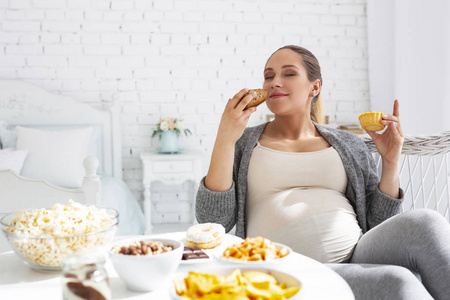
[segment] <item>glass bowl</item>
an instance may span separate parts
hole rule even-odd
[[[36,210],[24,210],[5,215],[0,221],[1,228],[12,249],[23,261],[27,265],[36,270],[45,272],[58,271],[62,271],[63,260],[67,255],[87,251],[107,251],[111,244],[117,230],[119,213],[115,209],[96,206],[90,206],[103,214],[107,213],[108,219],[104,219],[88,229],[85,228],[85,233],[71,233],[67,226],[68,218],[63,218],[53,223],[51,232],[42,233],[42,228],[46,226],[46,220],[37,222],[32,220],[28,223],[24,223],[13,225],[15,220],[25,213],[30,213]],[[81,223],[84,221],[77,218],[77,222]],[[88,218],[96,218],[91,215]]]

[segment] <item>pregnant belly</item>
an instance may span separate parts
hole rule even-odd
[[[333,263],[345,261],[350,258],[362,232],[355,218],[348,214],[340,212],[329,212],[322,214],[318,214],[305,219],[287,224],[286,225],[266,234],[266,237],[273,241],[285,244],[289,246],[295,251],[323,263]]]
[[[340,193],[332,190],[308,188],[297,188],[286,191],[282,191],[265,199],[260,198],[257,203],[253,203],[248,207],[247,236],[263,236],[273,241],[288,245],[295,251],[322,262],[340,262],[350,258],[354,248],[361,235],[361,230],[356,219],[356,214],[346,198]]]

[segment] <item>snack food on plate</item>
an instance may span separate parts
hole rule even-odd
[[[219,224],[213,223],[203,223],[194,225],[189,228],[186,233],[186,241],[188,246],[197,248],[206,249],[210,249],[215,247],[221,244],[225,234],[225,230],[223,226]]]
[[[265,238],[261,237],[257,237],[253,238],[247,237],[242,243],[233,245],[228,247],[223,253],[223,257],[229,259],[239,260],[246,261],[266,261],[278,259],[283,257],[289,254],[288,248],[282,247],[278,247],[269,240]]]
[[[241,269],[235,269],[233,272],[225,276],[203,273],[189,272],[188,277],[174,280],[175,292],[184,299],[276,299],[287,299],[295,295],[300,290],[300,286],[287,287],[285,283],[278,283],[275,277],[269,273],[261,271],[249,271],[241,273]]]
[[[164,246],[163,242],[157,241],[137,241],[127,246],[117,247],[119,246],[113,246],[111,252],[117,254],[130,255],[134,255],[138,256],[143,255],[149,255],[149,256],[171,251],[173,250],[173,245],[168,245]]]
[[[257,93],[256,97],[247,104],[245,108],[246,109],[250,107],[257,106],[261,104],[268,99],[268,95],[269,96],[267,91],[263,89],[250,89],[244,96],[244,97],[250,93],[252,92],[256,92]]]
[[[182,260],[204,259],[208,259],[209,257],[204,251],[199,248],[188,247],[184,247],[183,253]]]
[[[361,125],[362,128],[367,131],[377,131],[381,130],[385,128],[385,127],[386,126],[381,124],[382,116],[385,115],[381,112],[368,112],[361,114],[359,117],[359,121]]]

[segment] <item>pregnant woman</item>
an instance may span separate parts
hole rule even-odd
[[[349,283],[357,299],[448,299],[450,289],[450,226],[442,216],[431,210],[416,210],[399,214],[403,196],[398,180],[399,160],[403,143],[403,134],[399,118],[399,103],[395,100],[392,114],[383,116],[382,124],[387,127],[383,133],[369,132],[382,158],[382,173],[379,179],[374,161],[363,141],[354,134],[322,126],[321,99],[322,78],[319,62],[311,52],[299,46],[285,46],[272,54],[265,64],[263,88],[270,94],[266,104],[275,117],[273,121],[246,129],[249,118],[257,107],[244,108],[256,95],[244,88],[228,101],[222,116],[207,175],[202,181],[197,194],[196,215],[200,223],[213,222],[222,224],[228,232],[236,225],[236,235],[243,237],[262,236],[287,245],[298,252],[328,264]],[[414,274],[420,274],[421,282]]]

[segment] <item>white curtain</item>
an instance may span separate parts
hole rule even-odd
[[[369,74],[371,107],[373,111],[392,113],[392,106],[394,99],[399,99],[402,124],[405,134],[427,134],[450,130],[450,1],[446,0],[367,0]]]

